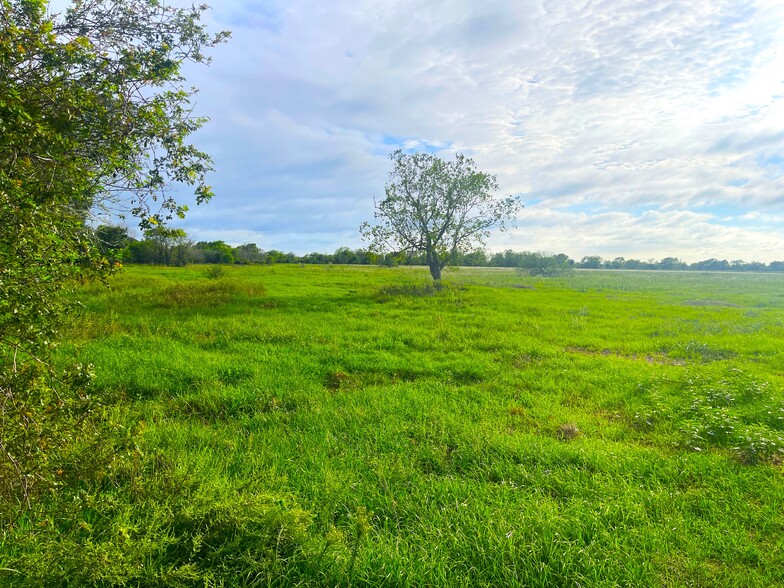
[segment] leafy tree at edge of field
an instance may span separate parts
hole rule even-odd
[[[207,5],[178,10],[155,0],[75,0],[62,15],[50,15],[45,0],[0,0],[0,517],[9,520],[43,492],[63,486],[66,473],[78,479],[82,470],[72,459],[77,452],[85,459],[99,457],[83,448],[90,436],[86,427],[93,404],[89,394],[90,368],[77,363],[55,370],[49,357],[72,306],[65,294],[81,282],[109,275],[115,265],[90,226],[90,216],[99,209],[130,213],[148,230],[160,226],[169,218],[182,216],[188,208],[172,194],[172,184],[192,185],[197,203],[209,201],[213,193],[204,179],[211,168],[211,158],[188,142],[188,136],[203,125],[205,119],[192,116],[191,95],[180,72],[182,62],[207,63],[203,50],[224,41],[228,33],[208,34],[199,20]]]
[[[425,153],[407,154],[397,149],[390,156],[394,166],[385,189],[385,198],[376,204],[375,217],[379,224],[373,226],[366,222],[361,227],[362,236],[370,243],[370,249],[377,253],[411,254],[424,253],[432,278],[439,282],[444,267],[479,244],[483,244],[493,227],[503,231],[523,206],[515,196],[496,200],[492,194],[499,189],[495,176],[477,170],[473,160],[459,153],[453,161],[445,161],[434,155]]]

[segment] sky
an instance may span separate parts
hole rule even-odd
[[[186,68],[189,83],[199,88],[195,111],[212,119],[193,139],[214,158],[215,170],[210,179],[217,196],[207,205],[193,208],[181,226],[196,240],[218,240],[300,253],[363,246],[358,225],[373,218],[374,200],[383,197],[392,150],[426,151],[447,159],[460,152],[472,157],[480,170],[497,175],[500,196],[517,195],[525,205],[511,231],[493,234],[487,248],[565,253],[576,259],[589,255],[643,259],[677,257],[691,262],[712,257],[766,262],[784,259],[784,4],[776,0],[374,0],[214,0],[205,20],[211,30],[231,30],[230,43],[213,50],[211,66]]]

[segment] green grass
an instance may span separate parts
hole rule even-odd
[[[225,275],[210,279],[201,268],[168,269],[132,267],[111,281],[111,287],[89,286],[79,294],[86,309],[63,352],[75,352],[96,366],[93,396],[103,399],[113,426],[117,457],[93,480],[67,486],[23,528],[5,532],[0,555],[0,580],[22,585],[321,586],[784,586],[784,344],[784,275],[585,271],[561,278],[535,279],[509,270],[461,270],[446,274],[447,288],[431,288],[425,270],[327,266],[228,267]]]

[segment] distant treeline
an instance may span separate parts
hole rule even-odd
[[[124,227],[102,225],[96,229],[95,235],[109,259],[126,263],[169,265],[208,264],[265,264],[288,263],[382,265],[426,265],[425,255],[377,255],[363,249],[338,248],[334,253],[310,253],[302,256],[277,250],[263,250],[253,243],[233,247],[222,241],[193,242],[183,230],[158,227],[145,231],[143,239],[132,238]],[[642,260],[617,257],[611,260],[596,256],[586,256],[577,262],[564,254],[552,254],[541,252],[518,252],[509,250],[492,254],[481,248],[466,254],[455,254],[453,265],[475,267],[505,267],[518,268],[534,275],[557,275],[576,269],[666,270],[784,272],[784,260],[767,263],[723,260],[713,258],[689,264],[677,258],[667,257],[660,260]]]

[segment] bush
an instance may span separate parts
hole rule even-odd
[[[86,390],[92,377],[91,367],[78,364],[58,377],[53,371],[42,370],[38,364],[26,362],[13,369],[0,372],[0,449],[0,516],[10,524],[44,494],[61,484],[63,472],[76,466],[66,458],[77,446],[84,446],[93,435],[87,417],[94,406]]]
[[[216,265],[203,270],[202,274],[205,278],[213,280],[222,278],[227,275],[226,269],[218,265]]]

